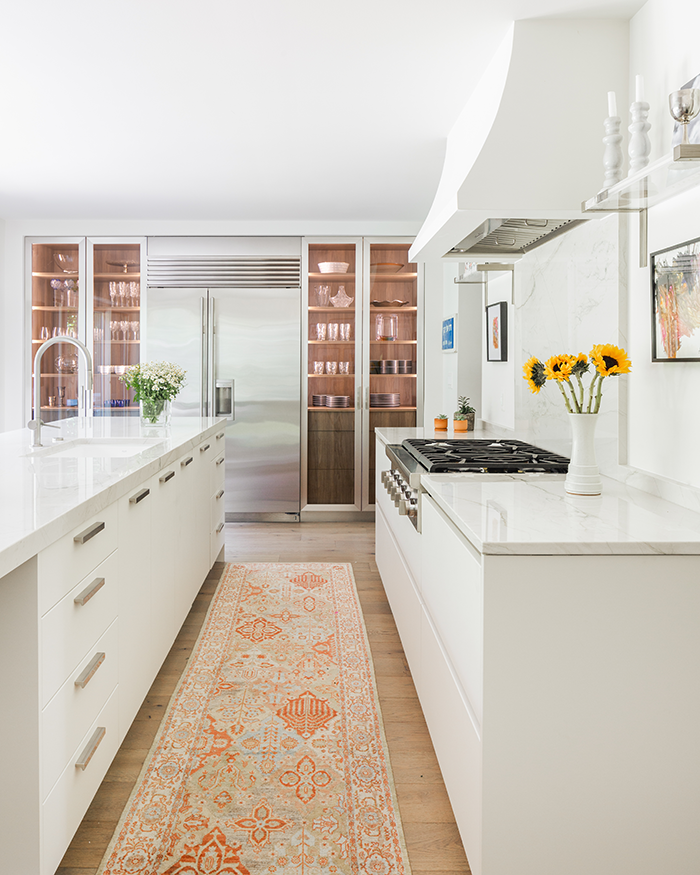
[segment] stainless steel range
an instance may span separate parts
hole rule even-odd
[[[386,453],[391,463],[391,471],[382,471],[381,480],[399,513],[408,517],[412,524],[420,531],[420,505],[421,477],[427,474],[457,473],[476,476],[509,475],[519,477],[564,478],[568,469],[568,458],[521,441],[508,439],[493,440],[487,439],[429,439],[409,438],[398,444],[386,445]]]

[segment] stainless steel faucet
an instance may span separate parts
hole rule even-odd
[[[41,447],[41,426],[58,427],[49,425],[41,421],[41,387],[40,383],[41,369],[41,360],[45,351],[53,345],[59,343],[66,343],[75,346],[80,354],[84,357],[86,369],[86,388],[91,394],[93,387],[93,367],[90,352],[82,342],[74,338],[65,336],[57,336],[47,340],[38,348],[34,360],[34,402],[33,419],[28,423],[28,427],[33,431],[32,442],[32,447]],[[86,410],[89,404],[86,400]]]

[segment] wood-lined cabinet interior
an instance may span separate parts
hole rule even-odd
[[[30,412],[33,416],[33,365],[36,352],[44,341],[56,336],[74,337],[86,345],[93,357],[94,382],[92,401],[94,415],[137,415],[138,409],[132,394],[120,380],[127,367],[140,361],[140,327],[142,240],[103,240],[83,238],[59,238],[29,241],[29,265],[31,312]],[[76,415],[80,406],[79,353],[73,345],[59,342],[45,351],[41,363],[41,417],[48,422]]]
[[[422,379],[418,337],[419,289],[417,265],[409,261],[410,240],[376,240],[356,238],[343,241],[310,240],[306,242],[307,266],[306,286],[307,314],[307,402],[305,486],[307,506],[364,510],[374,505],[374,429],[378,427],[415,427],[418,408],[422,402],[420,387]]]

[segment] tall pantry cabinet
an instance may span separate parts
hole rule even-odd
[[[31,355],[28,363],[29,385],[28,399],[33,399],[33,365],[36,351],[44,341],[55,336],[75,337],[86,345],[93,357],[94,379],[92,403],[94,415],[134,415],[139,411],[131,393],[119,379],[129,365],[139,362],[141,337],[141,279],[145,249],[144,238],[107,238],[58,237],[54,238],[27,238],[26,246],[29,318]],[[81,362],[75,345],[59,343],[47,348],[41,362],[41,418],[46,422],[86,413],[83,400],[79,395]],[[33,401],[29,400],[28,415],[32,415]]]
[[[303,306],[308,317],[302,320],[305,366],[305,411],[302,417],[302,445],[306,451],[302,463],[302,509],[308,512],[358,512],[374,508],[374,428],[415,427],[422,419],[423,348],[422,331],[423,282],[419,265],[409,262],[408,253],[412,240],[405,238],[337,238],[305,238],[303,250]]]

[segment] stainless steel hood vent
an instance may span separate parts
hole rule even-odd
[[[582,223],[585,219],[545,219],[488,219],[466,237],[450,251],[449,255],[490,256],[520,256]]]
[[[147,282],[149,286],[167,288],[179,287],[190,288],[202,287],[251,288],[296,288],[301,286],[301,262],[299,258],[289,257],[196,256],[168,257],[155,257],[149,255],[147,261]]]

